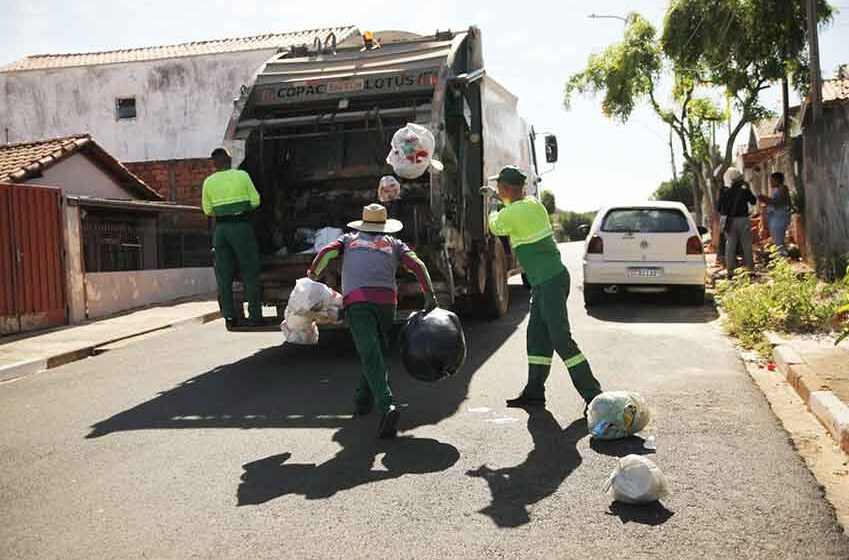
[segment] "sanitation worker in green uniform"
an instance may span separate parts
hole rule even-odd
[[[524,197],[525,173],[517,167],[505,166],[495,178],[499,189],[497,194],[504,206],[501,210],[493,209],[489,216],[490,231],[496,236],[507,236],[531,286],[531,308],[527,333],[528,377],[526,385],[520,395],[506,402],[510,407],[541,406],[545,404],[545,382],[549,374],[554,352],[563,360],[573,383],[586,405],[602,391],[599,383],[593,375],[589,363],[572,337],[568,318],[567,301],[570,288],[570,277],[554,240],[549,216],[545,208],[535,197]],[[496,194],[489,186],[480,189],[484,193]]]
[[[231,168],[231,157],[224,148],[217,148],[210,154],[217,170],[204,181],[202,189],[202,207],[205,214],[216,218],[213,244],[215,251],[215,271],[217,283],[219,305],[228,327],[236,326],[241,313],[237,315],[234,306],[232,284],[238,264],[249,305],[249,319],[244,324],[252,327],[260,323],[262,315],[259,276],[261,263],[258,246],[248,214],[260,205],[260,197],[249,175],[244,171]]]

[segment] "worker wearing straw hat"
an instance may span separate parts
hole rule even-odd
[[[343,235],[320,250],[307,271],[309,278],[318,278],[331,260],[343,254],[342,276],[343,306],[362,365],[362,372],[355,400],[355,415],[367,415],[375,406],[382,414],[379,430],[379,438],[391,438],[396,435],[399,411],[394,405],[383,355],[388,346],[397,303],[396,271],[400,265],[414,273],[425,296],[425,306],[428,311],[437,306],[427,268],[407,245],[391,235],[400,231],[404,227],[400,221],[387,218],[387,210],[380,204],[371,204],[363,208],[362,219],[347,224],[356,231]]]

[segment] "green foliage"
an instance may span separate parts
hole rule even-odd
[[[665,55],[675,62],[676,69],[702,82],[725,87],[731,97],[740,97],[748,93],[760,83],[777,81],[790,74],[801,91],[806,91],[807,60],[805,2],[765,0],[673,0],[667,12],[660,41]],[[833,10],[825,0],[817,0],[818,23],[831,21]]]
[[[796,272],[786,259],[777,258],[770,263],[768,273],[763,280],[752,279],[744,273],[736,276],[732,281],[726,280],[720,282],[717,287],[717,300],[726,314],[726,327],[729,333],[738,337],[744,346],[763,352],[769,349],[764,333],[768,330],[791,333],[810,333],[830,330],[830,323],[840,306],[849,302],[849,284],[839,283],[832,284],[820,282],[814,274]]]
[[[603,92],[602,110],[605,116],[624,122],[629,118],[635,106],[653,93],[654,83],[660,75],[662,65],[660,47],[656,39],[656,30],[644,17],[636,13],[630,13],[627,18],[627,25],[623,41],[610,46],[601,55],[595,54],[591,55],[584,70],[570,77],[565,87],[564,105],[569,110],[573,93],[588,94],[595,94]]]
[[[560,211],[557,216],[557,220],[560,228],[565,236],[572,241],[579,241],[586,238],[586,231],[581,231],[580,226],[583,225],[587,226],[591,225],[595,217],[595,212],[587,212],[581,213],[569,211]]]
[[[657,201],[668,201],[681,202],[691,210],[694,208],[693,193],[693,184],[695,180],[691,172],[685,172],[676,179],[663,182],[652,195],[651,199]]]
[[[556,202],[554,194],[548,190],[542,190],[540,197],[540,201],[547,211],[549,215],[553,215],[556,211]]]
[[[849,304],[846,304],[837,310],[832,320],[834,327],[838,334],[838,336],[835,342],[835,346],[849,337]],[[842,281],[849,291],[849,267],[847,265],[844,278]]]

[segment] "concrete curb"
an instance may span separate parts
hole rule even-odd
[[[183,319],[169,323],[169,328],[182,328],[187,326],[200,325],[216,320],[222,317],[220,311],[214,311],[199,316]]]
[[[849,407],[830,391],[828,386],[809,365],[805,363],[796,351],[787,345],[779,344],[773,348],[773,359],[777,367],[785,376],[788,382],[796,391],[805,404],[832,435],[836,442],[844,452],[849,454]]]
[[[179,320],[155,327],[141,329],[136,332],[104,341],[94,345],[87,345],[68,351],[44,357],[40,357],[3,366],[0,366],[0,382],[10,381],[86,358],[97,354],[97,349],[112,344],[154,332],[171,329],[177,329],[204,324],[218,319],[222,316],[219,310]]]
[[[0,382],[4,382],[23,377],[48,369],[48,360],[45,358],[36,358],[31,360],[23,361],[0,367]]]

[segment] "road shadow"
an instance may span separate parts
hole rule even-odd
[[[652,526],[657,526],[663,524],[675,514],[657,501],[646,504],[641,504],[637,505],[614,501],[609,507],[608,515],[613,515],[618,516],[623,524],[631,522]]]
[[[460,457],[459,451],[453,446],[433,439],[404,436],[391,440],[377,440],[372,426],[361,417],[347,422],[332,438],[343,447],[335,456],[321,464],[307,464],[287,463],[292,453],[282,453],[245,464],[237,494],[237,506],[256,505],[287,495],[301,495],[310,500],[329,498],[342,491],[362,485],[396,478],[409,474],[423,474],[443,471],[454,465]],[[375,467],[375,459],[381,454],[380,467]]]
[[[646,449],[644,446],[645,438],[633,435],[626,438],[611,440],[604,440],[595,438],[591,438],[590,443],[590,448],[594,451],[601,454],[617,457],[624,457],[631,454],[644,455],[655,453],[655,450]]]
[[[707,302],[703,305],[686,305],[679,302],[674,293],[643,294],[631,293],[611,295],[604,302],[591,306],[586,310],[589,316],[602,321],[624,323],[709,323],[718,319],[719,315],[715,305],[711,302]]]
[[[576,420],[563,430],[552,414],[544,408],[528,409],[527,428],[532,437],[534,446],[523,463],[512,467],[492,469],[485,464],[478,468],[467,472],[467,476],[483,478],[489,486],[492,497],[491,504],[479,511],[492,519],[497,526],[504,528],[514,528],[530,523],[528,507],[555,493],[563,482],[583,461],[577,449],[577,443],[588,434],[585,419]]]
[[[95,438],[121,431],[214,428],[259,429],[264,428],[340,428],[352,417],[354,392],[360,373],[360,363],[349,333],[345,331],[325,331],[317,347],[285,345],[266,348],[235,362],[219,366],[187,380],[147,401],[94,424],[86,438]],[[467,359],[461,370],[451,377],[436,383],[421,382],[406,375],[395,350],[389,356],[392,390],[402,411],[399,430],[408,430],[419,426],[435,424],[455,414],[466,398],[471,379],[480,368],[516,330],[528,312],[528,292],[520,286],[510,286],[512,303],[508,314],[496,321],[466,319],[463,323],[468,349]],[[366,418],[376,434],[378,414]]]

